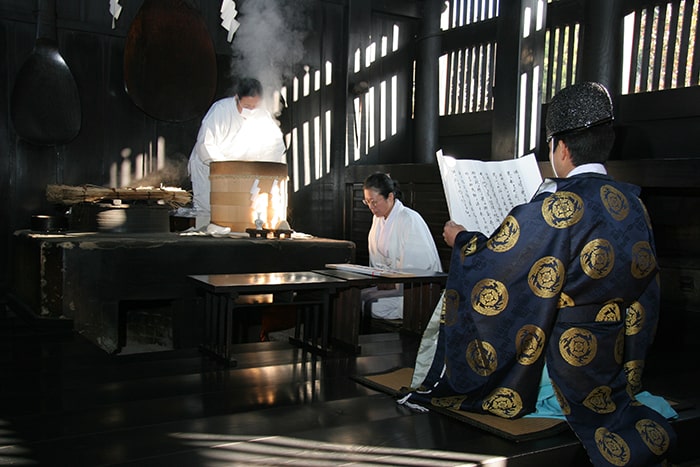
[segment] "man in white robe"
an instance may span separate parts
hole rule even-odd
[[[285,146],[281,131],[268,112],[259,107],[262,97],[262,87],[257,79],[243,78],[239,84],[237,93],[234,97],[224,98],[213,104],[202,121],[196,142],[189,159],[188,168],[192,183],[193,199],[197,229],[210,223],[210,166],[211,162],[239,160],[245,161],[286,163]]]

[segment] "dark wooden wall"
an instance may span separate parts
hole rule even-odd
[[[123,71],[125,40],[129,28],[142,2],[121,2],[123,10],[113,30],[107,2],[96,2],[88,0],[57,1],[58,49],[72,72],[79,90],[82,112],[82,123],[78,136],[68,143],[55,146],[38,146],[20,139],[15,132],[7,111],[0,113],[0,213],[3,220],[0,230],[0,262],[3,266],[0,279],[4,292],[8,275],[21,273],[7,269],[11,235],[15,230],[28,228],[33,214],[63,214],[64,208],[51,205],[46,201],[46,185],[51,184],[80,185],[84,184],[109,185],[111,170],[120,166],[127,152],[132,159],[138,154],[154,155],[159,137],[164,140],[168,166],[183,171],[197,133],[200,116],[184,122],[165,122],[149,117],[134,104],[125,91]],[[9,108],[16,75],[35,43],[37,2],[22,0],[4,0],[0,5],[0,50],[3,65],[0,71],[0,101],[5,111]],[[216,96],[220,97],[229,91],[230,79],[226,56],[231,48],[226,41],[226,31],[218,26],[219,5],[214,2],[202,1],[201,12],[208,24],[220,64]]]

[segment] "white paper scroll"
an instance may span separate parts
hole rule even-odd
[[[461,159],[443,155],[441,150],[436,154],[451,219],[471,231],[478,231],[488,236],[496,230],[512,208],[529,201],[536,192],[542,180],[535,156],[532,154],[516,159],[500,161],[484,161]]]

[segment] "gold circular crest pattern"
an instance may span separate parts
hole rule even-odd
[[[627,381],[633,394],[637,394],[641,390],[642,386],[642,376],[644,368],[644,360],[632,360],[624,363],[624,369],[626,376]]]
[[[621,321],[621,312],[619,304],[613,301],[607,303],[600,309],[595,318],[595,322],[604,322],[608,321],[613,322],[617,322]]]
[[[558,309],[575,306],[575,302],[572,297],[563,292],[561,292],[557,306]]]
[[[568,415],[571,413],[570,406],[568,402],[559,388],[552,380],[551,384],[554,391],[555,396],[561,408],[564,415]]]
[[[641,419],[634,425],[642,440],[653,453],[658,456],[663,455],[667,450],[670,444],[670,439],[669,435],[665,429],[653,420],[647,419]]]
[[[482,408],[486,411],[504,418],[512,418],[518,415],[521,411],[523,407],[521,398],[518,392],[506,387],[501,387],[495,389],[482,403]]]
[[[615,220],[620,221],[624,220],[629,213],[630,206],[627,199],[624,194],[612,186],[610,185],[603,185],[600,189],[600,194],[601,200],[606,209]]]
[[[597,353],[597,339],[591,332],[585,329],[573,327],[567,330],[561,335],[559,342],[559,347],[560,353],[566,362],[573,366],[581,367],[586,365],[591,362]]]
[[[460,409],[462,403],[466,398],[466,396],[447,396],[449,397],[431,398],[431,404],[437,407],[453,409]]]
[[[467,344],[466,355],[466,360],[468,364],[473,371],[481,376],[488,376],[496,370],[498,363],[497,353],[495,348],[489,342],[476,339]]]
[[[632,258],[631,273],[635,278],[640,279],[645,277],[654,271],[656,267],[656,260],[652,249],[649,243],[645,241],[641,241],[634,244],[632,248]]]
[[[554,297],[561,291],[564,281],[564,266],[561,260],[553,256],[547,256],[537,260],[528,273],[528,283],[530,288],[535,295],[541,298],[550,298]]]
[[[646,312],[641,302],[635,301],[628,307],[625,322],[625,334],[631,336],[637,334],[643,329],[646,318]]]
[[[546,337],[544,332],[539,326],[528,324],[520,328],[516,334],[515,342],[516,346],[517,362],[523,365],[530,365],[536,362],[539,358],[543,351]]]
[[[508,215],[503,222],[495,234],[488,240],[487,245],[488,248],[493,251],[499,253],[508,251],[516,245],[519,239],[520,233],[520,227],[516,218],[512,215]]]
[[[631,454],[629,447],[622,437],[610,431],[607,428],[601,427],[595,430],[595,440],[598,450],[605,459],[612,464],[618,466],[624,466],[628,464],[630,460]]]
[[[608,386],[600,386],[593,389],[583,401],[583,405],[594,412],[600,414],[605,414],[614,412],[616,409],[616,405],[611,397],[612,389]]]
[[[493,316],[499,314],[507,307],[509,298],[507,289],[504,284],[494,279],[487,278],[478,282],[472,289],[471,296],[472,307],[479,313],[486,316]]]
[[[477,251],[477,237],[473,236],[470,240],[461,247],[460,254],[461,261],[464,262],[465,257],[471,255]]]
[[[604,239],[596,239],[587,243],[582,250],[580,257],[580,263],[586,275],[594,279],[598,279],[606,277],[613,270],[615,258],[614,249],[610,242]]]
[[[544,200],[542,206],[541,210],[544,220],[552,227],[560,229],[567,228],[574,225],[581,220],[584,212],[584,204],[582,198],[576,194],[571,192],[561,191],[553,193]]]

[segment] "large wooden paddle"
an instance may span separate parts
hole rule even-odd
[[[185,121],[200,115],[207,110],[215,94],[217,77],[215,49],[204,20],[199,12],[185,0],[145,0],[131,24],[126,40],[124,58],[124,75],[126,91],[136,105],[146,113],[159,120],[174,121]]]
[[[37,34],[34,48],[22,65],[17,75],[11,97],[10,114],[16,132],[23,140],[40,145],[53,145],[66,143],[76,137],[81,127],[81,110],[79,94],[73,75],[58,50],[56,26],[56,0],[39,0],[39,12],[37,24]]]

